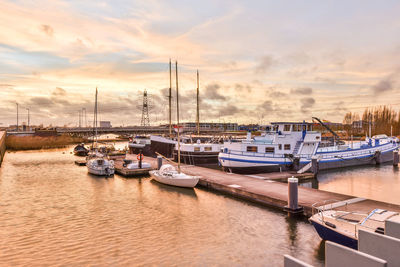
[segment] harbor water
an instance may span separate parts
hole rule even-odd
[[[113,178],[99,178],[89,175],[86,168],[74,165],[75,156],[71,154],[72,147],[64,149],[17,152],[8,152],[0,170],[0,266],[142,266],[147,265],[178,266],[202,266],[209,265],[232,266],[283,266],[283,254],[289,254],[316,266],[322,266],[324,259],[324,244],[307,220],[299,220],[288,218],[286,214],[278,210],[270,209],[199,188],[191,189],[181,189],[159,184],[148,178],[125,179],[117,175]]]
[[[327,171],[319,173],[317,178],[318,182],[316,188],[323,190],[366,198],[386,202],[397,204],[400,204],[400,175],[399,168],[391,165],[393,164],[385,164],[381,165],[373,165],[339,169],[332,171]]]

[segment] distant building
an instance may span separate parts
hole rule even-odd
[[[112,126],[110,121],[100,121],[100,128],[111,128]]]

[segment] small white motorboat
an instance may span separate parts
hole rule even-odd
[[[101,157],[97,157],[95,158],[89,159],[86,164],[89,173],[100,176],[109,176],[114,175],[114,170],[115,172],[114,166],[114,162],[113,160],[109,160]]]
[[[161,166],[160,170],[150,171],[150,174],[157,182],[169,185],[181,187],[185,187],[192,188],[196,186],[199,180],[199,176],[191,176],[177,171],[173,166],[169,164],[166,164]]]
[[[147,162],[142,161],[141,166],[140,165],[139,161],[137,161],[125,160],[125,164],[127,169],[133,170],[138,169],[149,169],[151,168],[151,164]]]

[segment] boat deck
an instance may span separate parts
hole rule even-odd
[[[299,177],[299,175],[288,172],[282,173],[266,173],[254,175],[244,175],[224,172],[220,170],[205,168],[197,166],[181,164],[181,170],[188,174],[201,176],[200,180],[198,185],[221,192],[226,194],[280,209],[284,209],[287,204],[288,188],[288,184],[277,181],[288,178],[292,176]],[[377,208],[400,212],[400,205],[393,204],[341,194],[298,186],[298,204],[304,207],[304,215],[308,216],[312,216],[312,207],[313,203],[336,200],[336,207],[341,206],[345,206],[348,211],[356,211],[368,213],[373,209]],[[158,167],[156,158],[145,157],[145,161],[151,163],[154,168]],[[164,164],[167,161],[163,160]]]
[[[125,177],[131,177],[148,175],[150,173],[148,172],[154,169],[152,168],[132,169],[129,169],[123,166],[123,161],[121,160],[116,160],[114,164],[115,169],[115,173],[116,173]]]

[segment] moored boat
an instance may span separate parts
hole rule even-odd
[[[335,209],[335,203],[325,204],[321,206],[314,206],[316,212],[309,220],[316,230],[320,237],[324,240],[332,241],[357,250],[358,244],[358,230],[362,229],[363,230],[383,234],[385,230],[385,221],[389,219],[397,221],[400,223],[400,216],[398,212],[396,212],[380,209],[375,209],[368,213],[342,210]]]
[[[273,131],[267,132],[262,135],[252,138],[250,134],[247,139],[238,142],[232,141],[225,142],[221,151],[218,156],[220,165],[235,172],[248,173],[255,173],[285,170],[299,170],[310,163],[313,158],[317,159],[319,170],[330,169],[351,166],[370,164],[379,164],[393,160],[393,150],[398,149],[399,145],[394,139],[383,135],[376,135],[361,142],[348,144],[336,143],[334,145],[326,147],[320,147],[321,137],[321,133],[312,130],[313,124],[304,122],[300,123],[278,122],[273,124]]]
[[[105,158],[101,157],[96,157],[88,160],[86,165],[89,173],[100,176],[110,176],[114,174],[114,162]]]
[[[216,164],[218,163],[218,155],[220,151],[222,144],[205,143],[201,143],[199,139],[196,143],[180,144],[180,152],[181,162],[191,165]],[[173,153],[174,160],[178,162],[178,152],[176,146]]]
[[[128,145],[130,154],[137,154],[141,153],[145,156],[149,156],[154,157],[155,155],[151,147],[151,141],[149,137],[143,136],[137,136],[133,138],[131,138],[129,139],[129,143]]]
[[[87,155],[89,151],[84,145],[84,143],[80,144],[78,144],[78,145],[74,147],[74,151],[73,151],[75,155],[80,156],[87,156]]]
[[[98,91],[96,87],[95,99],[94,116],[94,132],[92,150],[88,153],[86,165],[89,173],[100,176],[110,176],[114,174],[114,161],[106,158],[104,152],[107,152],[107,149],[104,149],[103,153],[99,153],[97,146],[97,101]]]
[[[164,164],[166,165],[161,166],[160,170],[158,170],[150,171],[151,176],[158,182],[169,185],[180,187],[185,187],[192,188],[196,186],[199,180],[199,176],[193,176],[185,174],[181,172],[178,172],[173,166],[169,164]]]
[[[161,166],[160,170],[151,171],[150,173],[153,178],[158,182],[169,185],[181,187],[186,187],[193,188],[197,184],[199,180],[199,176],[192,176],[181,172],[180,165],[181,161],[180,154],[180,133],[183,129],[179,123],[179,99],[178,80],[178,76],[177,61],[176,64],[176,96],[177,110],[176,108],[177,114],[177,125],[173,127],[177,133],[177,140],[178,162],[178,169],[176,170],[172,165],[168,164]]]

